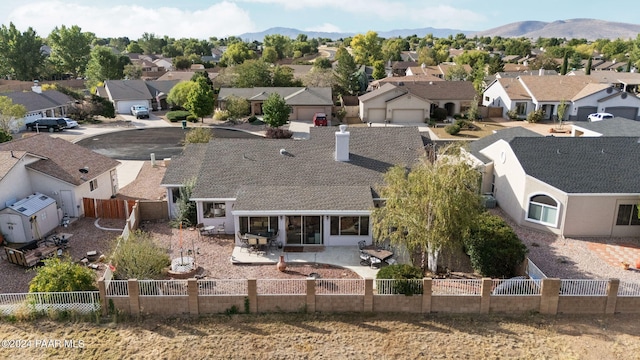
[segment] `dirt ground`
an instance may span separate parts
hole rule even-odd
[[[106,320],[99,322],[57,322],[49,320],[30,322],[1,322],[0,329],[3,347],[0,351],[1,358],[22,359],[46,358],[57,359],[177,359],[181,358],[204,359],[599,359],[638,359],[640,348],[640,329],[637,325],[640,315],[611,316],[545,317],[538,315],[511,316],[378,314],[298,314],[236,315],[225,315],[197,318],[178,318],[168,319],[144,318],[113,322]]]

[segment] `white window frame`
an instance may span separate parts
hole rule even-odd
[[[528,196],[525,216],[525,220],[534,223],[541,224],[541,225],[557,227],[558,225],[558,221],[561,208],[561,203],[553,196],[549,194],[545,193],[535,193]],[[534,205],[541,206],[543,213],[547,209],[556,209],[555,217],[553,222],[547,222],[533,218],[529,218],[529,209],[532,204]],[[556,206],[554,207],[548,204],[545,204],[533,201],[531,199],[537,196],[546,196],[556,202]],[[544,216],[541,217],[544,218]]]
[[[98,189],[98,183],[97,179],[98,178],[94,179],[89,182],[90,190],[92,192]]]

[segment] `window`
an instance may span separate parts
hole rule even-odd
[[[226,215],[225,202],[203,202],[203,210],[204,218],[225,217]]]
[[[89,184],[90,186],[90,191],[93,191],[97,189],[98,188],[98,184],[97,179],[93,179],[95,180],[91,180]]]
[[[534,195],[529,200],[529,204],[527,216],[527,219],[534,222],[538,222],[543,224],[555,226],[557,225],[558,209],[558,203],[548,195]]]
[[[332,216],[330,225],[331,227],[330,235],[357,235],[364,236],[369,235],[369,216],[346,216],[342,217],[336,216]]]
[[[525,102],[516,102],[515,107],[515,108],[517,115],[522,116],[526,115],[527,107],[527,103]]]
[[[638,209],[637,205],[633,204],[619,204],[618,214],[616,220],[616,225],[640,225],[640,220],[638,217]]]
[[[278,219],[275,215],[271,217],[239,217],[239,223],[240,231],[242,234],[247,233],[257,234],[262,233],[266,233],[270,232],[275,235],[278,231]]]

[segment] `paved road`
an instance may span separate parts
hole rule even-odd
[[[158,127],[154,128],[142,128],[97,134],[83,139],[77,142],[77,144],[114,159],[123,160],[150,160],[150,154],[154,153],[156,159],[160,160],[180,154],[183,148],[182,144],[186,131],[178,127]],[[219,129],[212,129],[215,138],[253,138],[258,136],[239,131]]]

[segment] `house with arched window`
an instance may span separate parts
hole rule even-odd
[[[622,137],[611,136],[593,137],[545,137],[522,128],[511,128],[479,140],[470,145],[469,156],[483,173],[483,192],[492,194],[501,208],[520,225],[547,231],[566,236],[640,236],[640,220],[637,215],[640,202],[640,167],[637,160],[640,156],[640,143],[637,137],[628,136]]]

